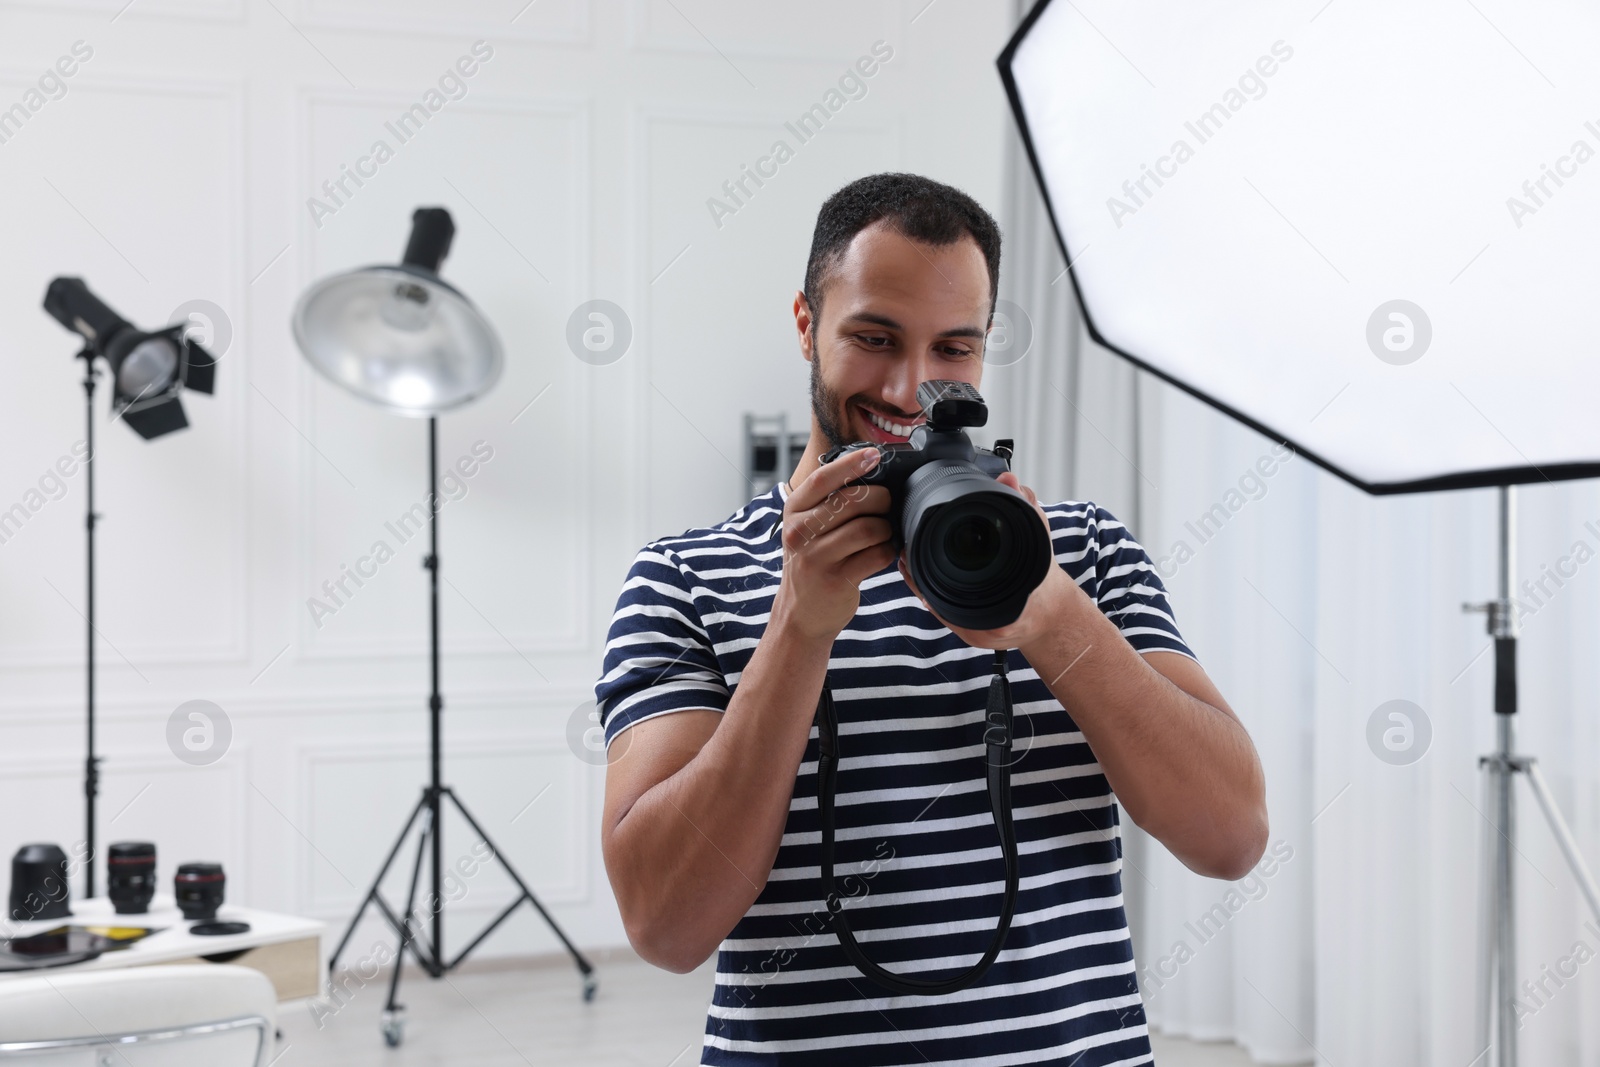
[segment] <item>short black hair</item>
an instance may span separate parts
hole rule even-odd
[[[910,239],[937,246],[950,245],[969,235],[977,242],[985,258],[990,281],[992,314],[998,289],[1001,252],[1001,233],[993,217],[970,196],[951,186],[915,174],[888,172],[858,178],[836,191],[823,204],[818,213],[804,281],[803,290],[815,321],[821,314],[822,287],[828,273],[843,256],[851,241],[860,231],[880,220],[888,219]]]

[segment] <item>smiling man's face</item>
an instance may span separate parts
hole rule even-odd
[[[980,386],[983,348],[991,307],[990,279],[982,250],[970,234],[947,246],[912,241],[886,219],[862,229],[825,277],[818,320],[801,293],[795,299],[795,316],[802,354],[811,364],[812,439],[790,485],[796,485],[814,470],[823,451],[854,442],[904,443],[912,427],[926,420],[916,400],[917,386],[929,379],[953,379]]]

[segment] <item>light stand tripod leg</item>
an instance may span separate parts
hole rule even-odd
[[[1498,838],[1493,820],[1485,813],[1480,834],[1479,887],[1479,934],[1477,950],[1477,1006],[1475,1050],[1478,1056],[1469,1067],[1477,1067],[1490,1046],[1494,1005],[1496,953],[1497,882],[1494,875],[1496,868],[1489,858],[1494,852]],[[1482,761],[1481,767],[1479,812],[1487,813],[1493,808],[1496,774],[1490,762]]]
[[[413,957],[420,968],[436,977],[438,972],[437,953],[428,942],[420,920],[413,931],[410,947]],[[401,918],[394,912],[380,894],[373,899],[397,936],[401,935],[402,927]]]
[[[393,863],[401,847],[427,802],[427,793],[413,809],[350,923],[329,960],[328,968],[330,976],[334,971],[338,960],[354,933],[368,906],[378,897],[381,884]],[[393,916],[384,908],[385,914],[398,933],[400,929]],[[379,899],[380,908],[383,902]]]
[[[463,950],[447,967],[453,969],[524,897],[535,908],[572,957],[584,980],[584,999],[592,999],[595,987],[592,965],[566,936],[554,919],[545,909],[519,874],[450,788],[446,786],[443,791],[473,830],[492,850],[496,859],[521,890],[522,896]]]
[[[1535,759],[1529,758],[1523,762],[1523,768],[1536,798],[1596,921],[1600,923],[1600,890],[1586,864]]]
[[[405,910],[401,917],[401,938],[390,980],[388,995],[382,1018],[382,1029],[387,1043],[392,1047],[399,1045],[403,1037],[404,1007],[397,1003],[396,999],[406,951],[411,945],[413,935],[411,925],[416,903],[416,894],[421,874],[423,858],[427,851],[430,839],[437,831],[432,814],[436,807],[437,797],[425,795],[424,803],[431,799],[436,803],[427,808],[428,814],[424,819],[409,885]]]

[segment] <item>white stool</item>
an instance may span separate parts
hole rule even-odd
[[[185,964],[144,966],[92,971],[66,970],[0,982],[0,1064],[25,1063],[42,1067],[70,1067],[107,1065],[143,1067],[265,1067],[275,1030],[276,995],[270,979],[253,969],[226,965]]]

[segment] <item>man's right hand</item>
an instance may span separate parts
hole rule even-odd
[[[894,563],[898,555],[892,544],[892,526],[886,517],[891,501],[887,486],[844,485],[868,472],[881,459],[878,448],[850,451],[817,468],[787,496],[782,522],[783,572],[772,613],[775,620],[782,612],[788,623],[805,636],[832,641],[859,610],[860,586],[865,579]]]

